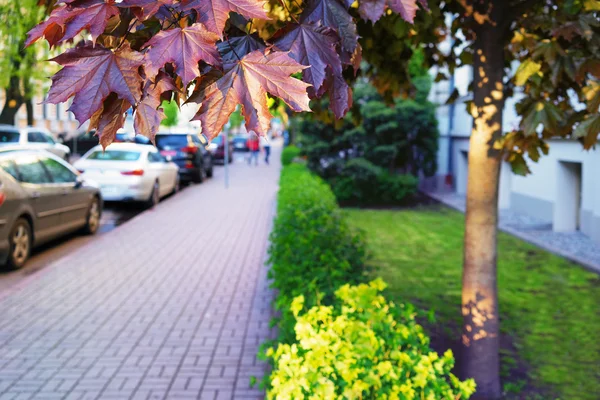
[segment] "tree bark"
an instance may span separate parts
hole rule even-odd
[[[5,91],[5,102],[1,113],[0,114],[0,124],[5,124],[14,125],[16,115],[19,109],[23,105],[24,99],[22,93],[21,94],[20,81],[17,76],[12,76],[9,81],[9,85]]]
[[[491,20],[478,25],[474,46],[474,122],[470,140],[465,231],[462,300],[462,313],[463,317],[461,370],[464,378],[474,378],[477,385],[476,399],[498,399],[502,395],[499,375],[499,327],[496,267],[499,177],[501,164],[501,153],[490,146],[502,133],[502,117],[504,102],[503,89],[504,67],[504,34],[499,28],[505,17],[504,0],[481,1]]]

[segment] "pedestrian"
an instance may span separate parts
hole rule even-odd
[[[267,134],[263,139],[263,148],[265,152],[265,162],[268,166],[269,162],[269,159],[271,151],[271,142],[273,138],[273,135],[272,130],[268,130]]]
[[[253,158],[257,167],[258,163],[258,157],[260,149],[260,144],[258,136],[254,133],[252,132],[248,140],[247,145],[249,149],[250,153],[249,157],[248,158],[248,165],[251,165]]]

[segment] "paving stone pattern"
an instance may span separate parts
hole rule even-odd
[[[519,213],[509,209],[499,211],[499,228],[511,234],[579,264],[594,272],[600,273],[600,244],[581,232],[553,232],[552,227],[552,221],[546,221]],[[465,196],[454,193],[429,193],[432,197],[451,207],[464,212],[466,205]]]
[[[255,358],[259,345],[273,333],[269,329],[272,295],[266,277],[267,269],[264,265],[268,235],[272,223],[279,171],[279,151],[274,151],[272,166],[249,167],[241,161],[231,167],[230,189],[224,190],[222,167],[215,168],[216,177],[200,185],[192,186],[111,232],[99,237],[55,263],[0,299],[0,399],[257,399],[265,397],[262,392],[250,386],[251,376],[262,378],[267,366]]]

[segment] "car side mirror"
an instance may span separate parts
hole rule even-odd
[[[74,188],[76,189],[80,189],[82,186],[83,188],[84,180],[81,176],[77,176],[74,184]]]

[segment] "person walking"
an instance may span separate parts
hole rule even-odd
[[[254,133],[252,132],[248,140],[247,145],[249,149],[250,153],[249,157],[248,158],[248,165],[251,165],[253,158],[257,167],[258,163],[258,157],[260,149],[260,144],[258,136]]]
[[[271,142],[273,138],[272,130],[270,128],[265,137],[263,137],[263,148],[265,152],[265,162],[268,166],[271,150]]]

